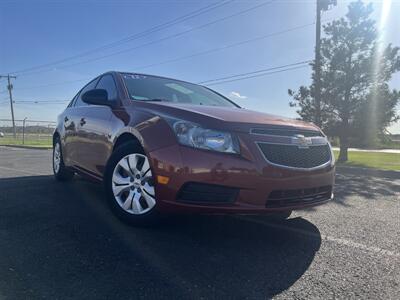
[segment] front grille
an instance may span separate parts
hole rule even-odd
[[[258,143],[260,149],[264,155],[265,158],[271,163],[283,166],[297,168],[314,168],[325,164],[330,161],[331,157],[331,153],[330,148],[328,144],[322,145],[315,145],[307,147],[300,147],[296,145],[274,144],[266,143]]]
[[[324,186],[322,187],[310,188],[306,189],[286,190],[276,190],[271,192],[267,200],[266,205],[267,208],[279,208],[292,207],[310,204],[317,204],[325,201],[330,199],[332,194],[332,186]]]
[[[239,189],[224,186],[191,182],[190,182],[183,185],[178,194],[177,199],[178,201],[194,203],[213,204],[227,203],[231,203],[235,201],[239,192]]]

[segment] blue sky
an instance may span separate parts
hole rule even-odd
[[[15,118],[54,120],[67,103],[28,103],[24,101],[63,101],[71,99],[88,80],[107,70],[126,70],[167,76],[197,82],[312,59],[315,39],[315,27],[311,25],[300,29],[192,58],[145,68],[141,67],[231,44],[312,23],[315,18],[315,1],[278,0],[242,14],[179,36],[146,46],[141,45],[181,32],[188,30],[261,4],[268,1],[237,0],[198,16],[135,40],[54,66],[36,70],[36,74],[21,74],[14,82]],[[121,39],[212,4],[223,1],[168,1],[89,0],[51,1],[13,1],[1,0],[0,5],[0,25],[1,31],[0,54],[0,74],[16,71],[66,58]],[[218,85],[212,87],[247,108],[290,117],[297,117],[295,110],[287,105],[290,99],[286,90],[310,83],[310,67],[300,69]],[[400,47],[400,1],[393,0],[385,28],[385,40]],[[4,78],[0,83],[0,118],[10,118],[10,113]],[[323,21],[344,15],[349,1],[338,1],[338,6],[323,14]],[[374,1],[374,18],[380,19],[382,1]],[[396,74],[391,83],[392,88],[400,88],[400,74]],[[395,133],[400,133],[400,124],[396,124],[389,129]],[[88,62],[83,61],[107,55],[109,57]],[[117,55],[112,53],[136,47]]]

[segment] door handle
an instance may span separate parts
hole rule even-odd
[[[66,116],[65,115],[64,122],[68,122],[69,120],[70,119]]]
[[[81,126],[84,126],[86,123],[85,119],[83,118],[81,118],[80,123]]]

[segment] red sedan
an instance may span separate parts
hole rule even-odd
[[[292,210],[321,204],[332,199],[335,167],[330,145],[325,135],[313,124],[243,109],[230,100],[206,87],[168,78],[132,73],[108,72],[94,79],[81,89],[58,118],[58,125],[54,133],[53,170],[57,180],[69,180],[76,173],[104,182],[110,206],[117,216],[126,221],[137,224],[152,222],[162,213],[175,212],[259,214],[268,213],[281,218],[287,218]]]

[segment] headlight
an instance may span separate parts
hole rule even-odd
[[[238,141],[236,137],[230,133],[216,130],[208,129],[203,128],[196,124],[190,122],[184,121],[175,121],[172,125],[175,133],[180,144],[197,148],[216,151],[220,152],[233,153],[239,153],[239,145]]]

